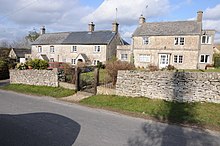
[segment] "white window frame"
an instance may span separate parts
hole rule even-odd
[[[54,58],[50,58],[50,62],[54,62]]]
[[[209,63],[210,61],[210,55],[206,54],[201,54],[200,57],[200,63]],[[202,61],[202,56],[203,58],[204,61]]]
[[[173,62],[177,64],[183,64],[183,55],[174,55],[173,58]]]
[[[50,53],[55,53],[55,51],[54,46],[50,46]]]
[[[121,56],[121,60],[128,60],[128,54],[124,53],[122,53]]]
[[[212,37],[209,35],[202,35],[201,38],[201,44],[211,44],[212,40]],[[204,40],[203,42],[203,38],[205,38]]]
[[[43,51],[42,46],[38,46],[38,53],[42,53]]]
[[[71,59],[71,64],[76,65],[76,59]]]
[[[94,52],[98,53],[96,52],[101,52],[101,46],[97,45],[96,47],[95,45]]]
[[[185,38],[183,37],[175,37],[174,41],[174,45],[185,45]]]
[[[77,46],[72,46],[71,51],[71,52],[75,52],[73,53],[77,52]]]
[[[152,57],[148,54],[139,54],[139,62],[143,63],[150,62],[151,58]]]
[[[98,65],[98,62],[100,62],[100,60],[96,59],[93,60],[93,65]]]
[[[149,43],[149,37],[143,37],[143,45],[148,45]]]

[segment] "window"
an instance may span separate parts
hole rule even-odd
[[[38,46],[38,53],[41,53],[42,51],[42,47],[40,46]]]
[[[50,46],[50,53],[54,53],[55,52],[54,47],[55,46]]]
[[[77,52],[77,46],[72,46],[72,48],[71,52]]]
[[[99,46],[95,46],[95,48],[94,52],[101,52],[101,47]]]
[[[174,44],[175,45],[184,45],[185,43],[185,38],[183,37],[175,37]]]
[[[121,54],[121,60],[127,60],[128,58],[128,54]]]
[[[93,65],[99,65],[97,64],[101,61],[97,60],[93,60]]]
[[[147,37],[143,37],[143,43],[144,45],[148,45],[149,43],[149,38]]]
[[[150,55],[142,54],[140,54],[139,57],[139,61],[142,62],[150,62]]]
[[[74,66],[76,63],[76,59],[71,59],[71,62]]]
[[[174,63],[177,63],[182,64],[183,62],[183,56],[181,55],[174,55]]]
[[[50,62],[54,62],[54,58],[50,58]]]
[[[200,63],[209,63],[209,59],[210,55],[201,55],[200,58]]]
[[[204,44],[211,44],[211,36],[205,35],[204,34],[201,38],[201,43]]]

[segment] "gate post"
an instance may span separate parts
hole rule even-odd
[[[75,79],[75,83],[76,91],[80,91],[80,75],[81,71],[79,67],[76,67],[75,70],[75,77],[76,75]]]
[[[97,87],[99,84],[99,68],[95,68],[94,73],[94,93],[96,96],[97,92]]]

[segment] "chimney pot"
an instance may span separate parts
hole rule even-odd
[[[203,16],[203,11],[198,11],[197,14],[197,22],[202,22]]]
[[[40,33],[41,35],[45,34],[46,31],[45,26],[42,26],[40,30]]]
[[[90,23],[89,24],[89,32],[93,32],[95,28],[95,24],[92,22]]]
[[[142,14],[139,18],[139,25],[141,25],[145,23],[145,18]]]
[[[117,22],[113,22],[112,25],[112,32],[116,32],[117,33],[118,32],[118,28],[119,24]]]

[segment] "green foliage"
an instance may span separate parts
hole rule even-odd
[[[31,30],[33,31],[29,31],[29,33],[25,38],[31,42],[33,42],[41,35],[35,31],[37,30]]]
[[[24,63],[18,63],[16,66],[17,69],[22,70],[26,70],[27,69],[27,65]]]
[[[74,90],[66,89],[60,87],[56,87],[40,86],[29,85],[17,84],[12,84],[8,85],[0,88],[6,90],[11,90],[17,92],[28,94],[37,95],[49,96],[58,98],[63,97],[69,96],[74,94],[75,92]]]
[[[105,67],[105,66],[102,62],[98,62],[96,67],[100,69],[104,69]]]
[[[44,70],[42,69],[47,69],[48,67],[48,62],[44,60],[38,59],[33,59],[35,60],[31,60],[27,62],[26,61],[26,65],[32,67],[33,69]]]
[[[1,59],[0,60],[0,69],[8,68],[7,63],[5,60]]]
[[[186,103],[170,102],[162,100],[154,100],[144,97],[136,98],[116,96],[101,95],[97,95],[86,99],[84,99],[80,102],[87,105],[101,108],[112,109],[113,111],[117,111],[131,115],[132,115],[154,119],[164,122],[173,123],[185,124],[194,125],[207,128],[220,129],[220,104],[208,103]]]
[[[216,53],[214,54],[213,55],[214,67],[217,68],[219,68],[220,66],[220,54]]]

